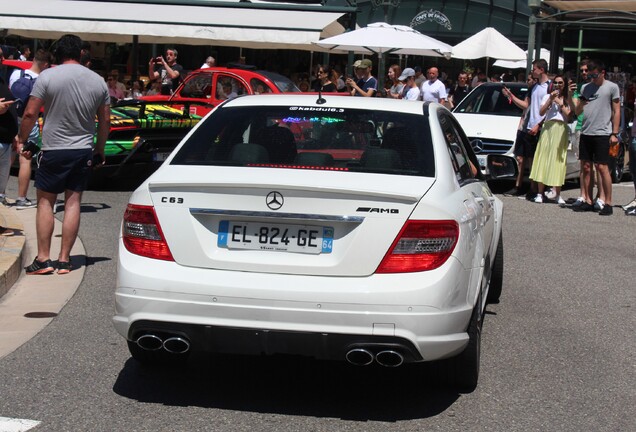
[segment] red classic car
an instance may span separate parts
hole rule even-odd
[[[252,66],[230,64],[226,67],[215,67],[195,70],[188,74],[172,96],[159,95],[142,97],[143,100],[156,101],[169,100],[174,102],[181,101],[202,101],[214,106],[228,99],[239,96],[249,94],[301,92],[298,88],[289,78],[273,72],[257,70]],[[193,106],[194,111],[190,114],[205,115],[211,108],[200,106]]]

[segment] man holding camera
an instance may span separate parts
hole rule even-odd
[[[176,62],[178,54],[176,49],[172,48],[168,48],[165,53],[165,57],[161,56],[154,58],[149,61],[149,76],[151,81],[160,80],[162,86],[161,95],[171,95],[178,87],[182,79],[181,75],[183,71],[183,67]]]

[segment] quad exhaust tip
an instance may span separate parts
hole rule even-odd
[[[164,340],[160,337],[154,334],[148,333],[140,336],[136,341],[137,345],[143,349],[150,351],[156,351],[164,348],[168,352],[174,354],[182,354],[188,352],[190,348],[190,342],[184,338],[176,336],[171,336]]]
[[[146,350],[153,351],[160,350],[163,346],[163,342],[161,338],[153,334],[144,334],[138,338],[136,342],[138,346]]]
[[[391,350],[383,350],[374,355],[370,350],[362,348],[355,348],[348,351],[346,355],[346,360],[351,364],[358,366],[365,366],[369,365],[375,361],[381,366],[394,368],[401,366],[404,362],[404,356],[398,352]]]
[[[163,348],[167,351],[174,354],[182,354],[187,352],[190,348],[190,343],[186,340],[180,337],[170,337],[163,342]]]
[[[372,353],[365,349],[360,348],[356,348],[347,352],[346,356],[346,360],[351,364],[358,366],[366,366],[370,364],[374,361],[374,357]]]
[[[402,365],[404,361],[403,356],[399,353],[395,351],[389,350],[385,350],[387,351],[382,351],[377,354],[375,359],[377,363],[383,366],[388,367],[398,367]]]

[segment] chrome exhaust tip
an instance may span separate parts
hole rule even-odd
[[[161,349],[163,346],[163,342],[161,338],[156,335],[152,334],[145,334],[141,336],[136,340],[137,345],[143,349],[150,351],[155,351]]]
[[[366,366],[372,363],[374,358],[372,353],[365,349],[359,348],[349,350],[346,355],[346,360],[351,364],[358,366]]]
[[[388,367],[397,367],[403,364],[404,360],[403,356],[399,353],[395,351],[389,350],[379,352],[376,356],[377,363],[383,366]]]
[[[187,340],[180,337],[170,337],[163,342],[163,348],[167,351],[174,354],[182,354],[187,352],[190,348],[190,344]]]

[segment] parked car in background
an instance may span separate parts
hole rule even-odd
[[[290,354],[343,361],[360,366],[375,363],[387,367],[445,359],[449,380],[461,388],[473,390],[478,381],[482,322],[487,301],[499,302],[503,284],[502,202],[490,191],[469,142],[454,116],[439,104],[381,99],[307,95],[271,95],[236,98],[219,106],[192,130],[163,164],[129,199],[120,236],[114,324],[136,361],[151,363],[183,359],[191,351],[243,354]],[[487,162],[494,177],[515,177],[516,161],[504,155],[488,155]]]
[[[201,106],[201,102],[185,102],[174,103],[166,101],[160,103],[145,101],[125,100],[110,106],[110,130],[105,147],[105,164],[94,170],[89,183],[89,188],[117,187],[124,183],[139,184],[158,168],[187,133],[201,120],[200,116],[191,113],[193,106]],[[34,171],[38,168],[34,157],[33,162]],[[43,125],[43,119],[39,118],[40,129]]]
[[[490,154],[502,154],[514,157],[514,146],[522,112],[515,104],[503,95],[502,90],[504,85],[510,89],[517,98],[525,99],[527,92],[527,84],[514,82],[500,83],[483,83],[474,89],[453,109],[453,113],[463,128],[472,144],[480,163],[481,171],[487,172],[486,156]],[[566,179],[575,180],[579,178],[580,165],[577,157],[570,148],[567,154],[567,160]]]
[[[196,101],[178,102],[164,101],[160,103],[147,101],[125,100],[111,106],[110,131],[105,148],[105,165],[93,171],[90,187],[107,187],[115,182],[135,181],[139,184],[158,168],[187,133],[203,118],[192,112],[205,103]]]
[[[144,96],[142,99],[154,101],[169,100],[173,102],[186,101],[205,101],[209,107],[194,107],[193,113],[203,116],[213,107],[230,98],[245,95],[274,93],[272,94],[301,92],[298,88],[288,77],[272,72],[257,69],[253,66],[242,65],[238,64],[234,65],[230,64],[226,67],[217,67],[195,70],[188,74],[172,96]]]

